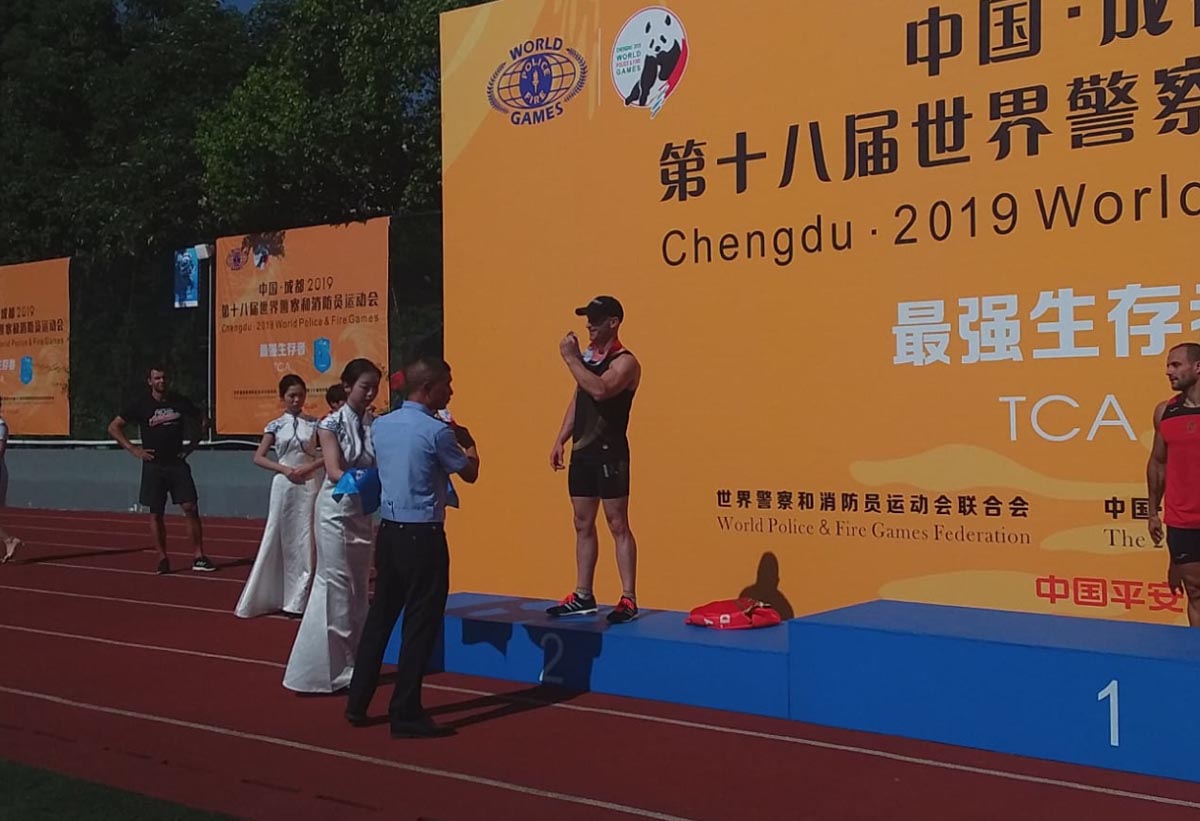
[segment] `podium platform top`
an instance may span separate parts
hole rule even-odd
[[[1200,663],[1200,631],[1181,627],[1059,615],[1052,615],[885,600],[878,600],[794,619],[792,623],[801,629],[807,625],[850,628],[971,640]]]
[[[584,616],[550,617],[544,611],[556,601],[458,591],[449,596],[446,608],[447,617],[479,622],[507,623],[532,629],[557,632],[603,633],[606,641],[623,639],[677,642],[769,653],[786,654],[788,650],[788,632],[784,626],[745,630],[720,630],[684,624],[685,612],[642,609],[638,619],[628,624],[609,625],[604,617],[612,606],[601,605],[599,614]]]

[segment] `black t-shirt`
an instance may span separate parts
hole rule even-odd
[[[185,437],[194,439],[198,432],[196,422],[199,413],[195,405],[186,397],[168,393],[160,402],[148,393],[131,402],[120,415],[127,423],[136,423],[139,427],[143,447],[154,452],[155,461],[161,462],[178,460]]]

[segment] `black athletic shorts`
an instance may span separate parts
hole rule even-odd
[[[1186,564],[1200,562],[1200,529],[1185,529],[1166,526],[1166,540],[1171,559],[1174,564]]]
[[[611,499],[627,497],[630,492],[629,462],[627,457],[622,459],[571,461],[568,470],[568,485],[570,496],[575,497]]]
[[[182,460],[169,463],[143,462],[140,492],[140,503],[149,508],[152,513],[164,513],[169,494],[174,505],[198,501],[198,495],[188,463]]]

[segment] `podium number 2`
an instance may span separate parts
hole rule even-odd
[[[1114,679],[1097,694],[1097,701],[1109,700],[1109,716],[1110,734],[1109,741],[1111,747],[1119,747],[1119,712],[1118,689],[1118,681]]]
[[[553,655],[545,660],[539,679],[540,683],[559,685],[564,684],[561,676],[550,674],[562,659],[564,648],[563,641],[559,635],[552,633],[546,633],[541,638],[540,645],[547,655]],[[548,647],[554,645],[553,651]]]

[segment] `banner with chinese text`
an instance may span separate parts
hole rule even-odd
[[[442,15],[446,340],[455,375],[454,411],[481,443],[492,480],[465,489],[456,540],[456,587],[552,598],[574,585],[574,538],[564,473],[551,471],[548,456],[574,386],[557,348],[565,331],[587,332],[572,310],[597,294],[614,294],[624,303],[623,341],[645,370],[633,407],[630,524],[639,545],[639,589],[647,606],[685,609],[715,598],[772,593],[798,615],[879,598],[1184,624],[1184,601],[1166,586],[1167,553],[1148,539],[1145,474],[1155,404],[1171,394],[1163,369],[1170,346],[1200,337],[1200,0],[1054,2],[991,0],[719,3],[685,0],[650,6],[631,0],[507,0]],[[598,596],[614,602],[620,591],[602,514]],[[497,522],[521,523],[496,551]],[[514,370],[527,399],[514,401]]]
[[[69,294],[69,258],[0,266],[0,397],[4,400],[0,411],[12,435],[70,435],[69,376],[70,303]]]
[[[309,390],[305,411],[319,418],[328,413],[324,391],[338,381],[345,364],[359,356],[372,360],[386,373],[388,357],[387,301],[388,273],[388,218],[381,218],[347,225],[310,227],[219,239],[216,248],[216,429],[223,434],[256,434],[282,411],[277,386],[284,374],[295,373],[305,380]],[[388,407],[386,378],[381,385],[377,408]]]

